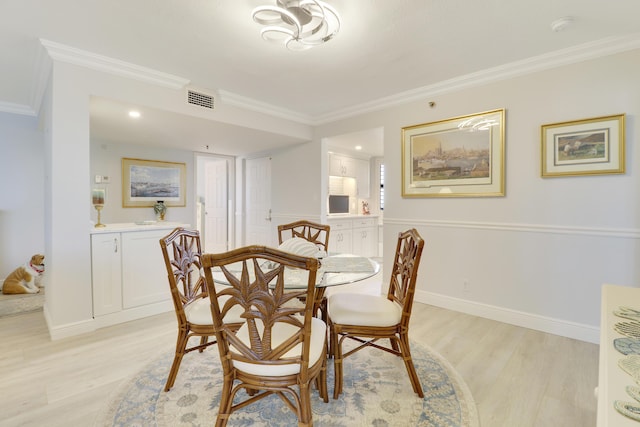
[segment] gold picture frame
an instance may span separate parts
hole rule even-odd
[[[184,163],[128,158],[122,158],[122,208],[137,207],[152,207],[158,201],[163,201],[166,206],[173,207],[186,207],[186,164]]]
[[[610,174],[625,174],[625,114],[614,115],[543,125],[541,127],[541,177],[553,177]]]
[[[489,111],[462,116],[434,122],[415,125],[402,128],[402,197],[499,197],[505,195],[505,109],[497,109]]]

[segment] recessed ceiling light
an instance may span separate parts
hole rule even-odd
[[[127,114],[132,118],[139,118],[141,115],[139,111],[132,110]]]
[[[356,150],[361,150],[362,148],[362,146],[358,145],[356,146],[355,147]]]

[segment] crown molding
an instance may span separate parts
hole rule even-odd
[[[148,83],[174,89],[180,89],[186,86],[190,80],[169,74],[97,54],[71,47],[44,39],[40,39],[40,43],[43,45],[50,57],[54,60],[73,64],[103,72],[138,80]]]
[[[313,124],[318,125],[327,123],[408,103],[443,94],[448,93],[541,71],[640,48],[640,32],[631,35],[607,38],[560,50],[491,68],[446,80],[430,85],[403,92],[315,117]]]
[[[315,122],[312,117],[307,115],[301,114],[297,112],[263,102],[231,92],[223,90],[219,90],[220,99],[223,104],[254,111],[268,115],[285,119],[307,125],[311,125]]]
[[[457,77],[353,106],[322,115],[310,116],[219,89],[220,100],[225,104],[308,125],[320,125],[444,94],[528,74],[640,48],[640,32],[631,35],[607,38],[573,47],[564,49]],[[41,47],[34,72],[35,83],[33,87],[29,105],[14,104],[0,101],[0,111],[31,116],[37,116],[51,68],[51,60],[61,61],[128,78],[132,78],[152,84],[174,89],[182,89],[191,82],[187,79],[64,45],[40,38]]]
[[[33,116],[33,117],[37,116],[37,111],[32,108],[31,106],[23,104],[18,104],[2,101],[0,101],[0,112],[29,116]]]

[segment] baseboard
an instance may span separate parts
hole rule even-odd
[[[93,319],[89,319],[57,326],[52,326],[51,318],[47,308],[46,303],[43,308],[43,312],[51,340],[53,341],[95,331],[96,327]]]
[[[544,332],[592,343],[599,344],[600,333],[599,328],[577,323],[533,314],[470,301],[430,292],[416,291],[415,301],[472,315]]]
[[[159,314],[168,312],[174,310],[172,301],[168,300],[129,309],[77,322],[69,323],[64,325],[52,326],[46,304],[43,311],[51,339],[55,340],[92,332],[98,329],[109,326]]]

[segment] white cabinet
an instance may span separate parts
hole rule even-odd
[[[329,154],[329,175],[333,176],[356,177],[356,169],[354,159],[334,154]]]
[[[377,256],[378,250],[378,233],[376,221],[376,218],[368,218],[364,219],[357,219],[353,221],[353,235],[352,237],[353,253],[359,255],[367,257],[372,257]]]
[[[352,158],[330,153],[329,158],[329,175],[331,176],[355,178],[357,187],[357,196],[360,198],[370,198],[370,173],[369,162],[366,160]]]
[[[155,230],[151,231],[140,231],[122,234],[122,293],[123,309],[131,308],[163,301],[170,299],[170,293],[166,270],[159,243],[160,239],[169,233],[169,230]]]
[[[91,233],[93,310],[94,319],[102,326],[119,323],[168,311],[173,308],[166,270],[159,243],[160,239],[171,232],[174,225],[137,227],[115,224]],[[175,224],[175,226],[186,226],[183,224]]]
[[[338,253],[352,253],[352,220],[343,220],[327,221],[331,227],[329,237],[330,237],[329,244],[329,252]]]
[[[105,234],[95,234],[91,236],[92,264],[93,308],[94,316],[100,316],[120,311],[122,310],[121,263],[121,233],[107,233]]]
[[[330,233],[329,252],[346,253],[369,257],[377,256],[378,250],[378,241],[377,218],[373,217],[362,218],[360,217],[342,218],[338,220],[329,219],[328,223],[331,227]]]

